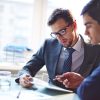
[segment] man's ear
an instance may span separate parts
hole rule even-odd
[[[76,20],[73,22],[73,26],[75,33],[77,28]]]

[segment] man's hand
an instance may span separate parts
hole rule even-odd
[[[74,72],[67,72],[61,75],[57,75],[55,79],[53,80],[58,80],[60,82],[65,85],[66,88],[69,88],[74,89],[78,87],[80,85],[84,78],[79,74]]]
[[[32,79],[31,75],[22,75],[19,80],[21,86],[22,85],[24,87],[28,88],[32,87],[32,85],[31,81],[33,81],[33,77]]]

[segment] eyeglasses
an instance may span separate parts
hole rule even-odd
[[[67,25],[66,27],[57,32],[53,32],[49,35],[51,35],[51,37],[56,38],[58,34],[59,35],[62,36],[66,33],[67,29],[70,25]]]

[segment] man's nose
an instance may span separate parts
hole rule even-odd
[[[88,30],[86,28],[84,34],[87,35],[89,34]]]

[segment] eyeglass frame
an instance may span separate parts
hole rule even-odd
[[[58,34],[59,35],[62,36],[66,33],[66,29],[72,24],[68,24],[65,28],[62,29],[57,32],[51,32],[50,36],[51,34],[51,37],[56,38]]]

